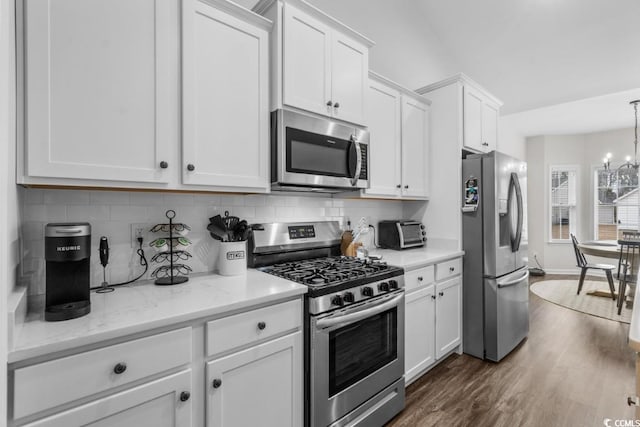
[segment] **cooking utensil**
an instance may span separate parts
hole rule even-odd
[[[207,227],[210,233],[213,238],[222,241],[227,241],[228,237],[228,230],[225,228],[220,227],[218,224],[214,223],[210,223]]]
[[[231,216],[229,215],[229,211],[225,211],[225,215],[224,220],[226,227],[227,230],[234,230],[240,220],[237,216]]]
[[[245,220],[241,220],[243,221],[238,222],[233,231],[233,240],[236,241],[240,241],[247,240],[242,238],[245,233],[246,229],[249,227],[247,221]]]

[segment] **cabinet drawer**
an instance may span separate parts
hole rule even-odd
[[[411,271],[405,273],[405,291],[410,292],[411,290],[419,288],[434,282],[434,278],[435,276],[434,271],[435,269],[433,265]]]
[[[14,375],[14,418],[16,419],[78,399],[141,379],[191,362],[192,350],[192,338],[191,327],[173,331],[135,340],[15,370]]]
[[[302,305],[300,300],[295,300],[219,319],[207,322],[207,355],[213,355],[288,331],[301,327],[302,321]]]
[[[462,270],[462,263],[460,257],[452,260],[436,264],[436,280],[438,281],[461,274]]]

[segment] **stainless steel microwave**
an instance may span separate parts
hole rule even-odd
[[[369,132],[365,129],[336,122],[328,119],[318,118],[288,110],[279,109],[272,112],[271,121],[271,181],[273,190],[292,191],[315,191],[334,192],[347,190],[368,188],[369,178]]]

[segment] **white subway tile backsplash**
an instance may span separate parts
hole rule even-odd
[[[39,189],[30,189],[27,191],[25,191],[24,203],[29,205],[34,204],[43,204],[44,202],[44,195],[43,190]]]
[[[23,205],[22,241],[25,256],[22,262],[30,271],[24,278],[29,282],[29,294],[44,293],[44,225],[49,222],[86,221],[92,225],[92,261],[91,270],[92,286],[98,286],[102,281],[102,271],[97,254],[99,236],[108,236],[112,255],[108,266],[109,282],[128,280],[143,272],[132,244],[131,224],[143,224],[146,230],[144,234],[144,248],[149,261],[155,252],[149,246],[150,241],[161,235],[147,231],[155,224],[166,222],[165,211],[170,208],[176,211],[176,221],[190,225],[192,230],[187,236],[192,243],[188,250],[193,256],[187,263],[196,272],[215,271],[219,243],[211,238],[206,228],[209,218],[217,214],[224,216],[225,211],[251,222],[335,220],[344,225],[347,215],[354,226],[362,215],[375,225],[380,219],[397,219],[402,217],[404,202],[370,200],[333,199],[329,196],[281,195],[259,195],[189,194],[68,190],[24,189]],[[150,264],[146,278],[150,278],[150,274],[159,264]]]
[[[275,218],[276,216],[276,208],[272,206],[257,206],[255,209],[255,214],[256,218],[260,218],[261,222],[268,218]]]
[[[143,206],[117,206],[111,206],[111,210],[110,217],[111,221],[143,222],[146,222],[148,218],[147,207]]]
[[[149,193],[137,192],[135,193],[131,193],[130,198],[130,202],[131,204],[151,206],[164,206],[165,204],[164,198],[162,193]]]
[[[292,208],[281,206],[277,206],[275,207],[276,217],[276,221],[289,219],[294,217],[294,213]]]
[[[90,200],[91,204],[121,205],[128,205],[130,202],[130,194],[134,195],[138,193],[121,192],[101,191],[93,191],[90,196]]]
[[[107,205],[71,205],[67,207],[67,221],[74,222],[82,222],[105,221],[110,219],[110,207]]]
[[[189,206],[194,205],[194,195],[188,194],[177,194],[171,193],[169,194],[164,194],[164,206],[168,209],[172,209],[174,210],[179,209],[184,206]]]
[[[80,205],[89,204],[91,200],[91,194],[89,191],[79,190],[52,190],[44,192],[43,203],[47,205],[52,204]]]

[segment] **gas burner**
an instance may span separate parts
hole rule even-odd
[[[378,261],[364,260],[353,257],[339,256],[334,257],[318,258],[313,259],[283,263],[261,268],[262,271],[300,283],[301,283],[313,288],[333,285],[355,280],[362,280],[385,273],[391,269],[386,263]]]

